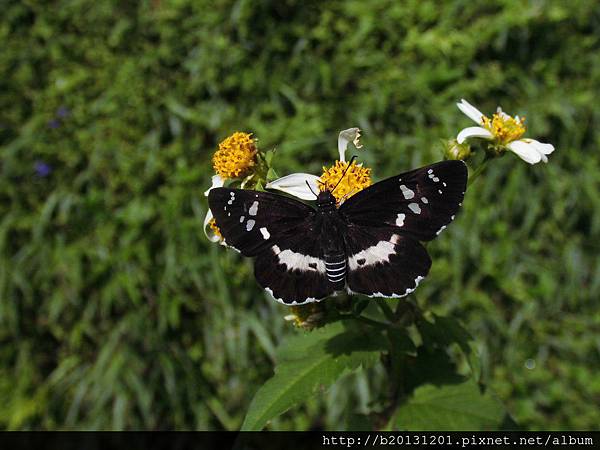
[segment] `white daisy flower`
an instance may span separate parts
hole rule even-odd
[[[554,151],[554,146],[550,144],[540,142],[536,140],[528,138],[522,138],[526,130],[524,123],[526,118],[513,117],[503,112],[500,106],[490,119],[465,100],[463,98],[457,105],[460,110],[480,126],[468,127],[462,130],[457,136],[457,142],[461,144],[470,138],[480,138],[494,142],[500,148],[505,148],[516,154],[522,159],[530,164],[534,164],[542,161],[546,163],[548,160],[547,156]]]
[[[320,185],[324,180],[317,176],[305,173],[294,173],[275,180],[267,184],[265,188],[279,190],[304,200],[315,200],[315,195],[320,189]],[[362,148],[360,141],[360,128],[354,127],[339,132],[338,142],[339,160],[342,164],[339,167],[347,167],[345,156],[350,141],[357,149]],[[363,165],[355,165],[359,168]]]
[[[219,232],[215,222],[210,208],[209,208],[205,217],[203,226],[204,232],[207,238],[212,242],[222,242],[223,239]],[[224,180],[218,175],[214,175],[212,178],[212,184],[210,188],[204,192],[204,196],[208,197],[210,191],[215,188],[224,186]]]

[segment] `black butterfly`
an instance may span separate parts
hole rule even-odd
[[[403,297],[412,292],[429,272],[431,260],[426,250],[419,242],[432,240],[452,221],[463,199],[467,180],[467,167],[462,161],[445,161],[404,173],[377,183],[353,195],[338,207],[331,191],[320,192],[317,199],[317,209],[291,198],[271,193],[229,188],[214,188],[209,193],[209,205],[226,243],[246,256],[255,258],[255,278],[277,301],[287,305],[297,305],[320,300],[345,288],[352,293],[358,293],[373,297]]]

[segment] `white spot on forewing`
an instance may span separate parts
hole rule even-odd
[[[434,181],[434,182],[438,182],[440,181],[438,177],[434,174],[432,169],[429,169],[428,172],[428,177]]]
[[[315,269],[308,264],[315,264],[317,272],[325,273],[326,271],[325,262],[318,258],[298,253],[288,249],[281,251],[279,247],[275,245],[271,249],[277,256],[280,264],[285,264],[288,270],[314,271]]]
[[[348,265],[350,270],[355,270],[358,268],[385,262],[389,262],[389,257],[395,253],[394,244],[388,241],[380,241],[377,245],[367,248],[348,258]],[[357,261],[363,259],[366,261],[360,266]]]
[[[441,194],[443,193],[442,190],[438,190],[438,193]]]
[[[428,204],[428,199],[425,197],[421,197],[421,201],[426,204]]]
[[[245,216],[241,216],[240,219],[240,223],[241,223],[245,220]]]
[[[270,238],[270,234],[267,228],[265,227],[261,227],[260,230],[259,230],[265,240],[267,240]]]
[[[396,244],[401,241],[401,236],[396,234],[393,234],[389,240],[391,243]]]
[[[439,235],[445,228],[446,230],[446,225],[442,226],[436,233],[436,235]]]
[[[259,205],[258,201],[254,201],[250,208],[249,209],[248,213],[252,216],[256,216],[258,211],[258,205]]]
[[[397,216],[396,222],[396,226],[401,227],[404,225],[405,215],[406,214],[400,213]]]
[[[403,194],[405,199],[410,199],[414,198],[415,194],[413,190],[410,189],[406,186],[402,184],[401,186],[400,184],[400,188]]]
[[[408,206],[408,207],[412,212],[416,214],[420,214],[421,213],[421,209],[419,205],[416,203],[410,203]]]
[[[249,219],[246,224],[246,229],[247,231],[251,231],[253,228],[255,224],[255,220],[251,219]]]

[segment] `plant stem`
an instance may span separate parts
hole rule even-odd
[[[484,159],[480,165],[474,170],[472,174],[469,178],[467,183],[467,187],[471,186],[474,181],[479,177],[484,170],[487,165],[488,162],[491,158],[486,154],[485,158]]]
[[[385,300],[386,299],[380,298],[376,298],[375,300],[378,306],[382,311],[386,318],[392,323],[396,321],[396,317],[394,313],[390,307]]]

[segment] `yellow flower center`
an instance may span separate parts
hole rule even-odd
[[[371,185],[371,180],[370,175],[371,169],[363,167],[353,162],[337,188],[335,188],[345,171],[348,167],[348,162],[336,161],[334,165],[329,168],[323,167],[323,173],[320,178],[319,183],[319,187],[321,191],[327,190],[332,191],[335,187],[334,196],[338,202],[353,195],[363,189]]]
[[[491,132],[499,143],[503,144],[507,144],[519,139],[525,132],[526,128],[524,124],[526,118],[524,117],[517,119],[502,113],[494,113],[491,119],[487,117],[483,116],[482,121],[483,126]]]
[[[213,218],[209,220],[208,224],[210,228],[216,236],[218,236],[222,241],[223,237],[218,226],[217,227],[216,220]]]
[[[251,133],[236,132],[224,140],[219,144],[219,148],[213,156],[212,161],[215,172],[224,179],[233,178],[238,178],[244,176],[255,163],[257,151],[256,145]]]

